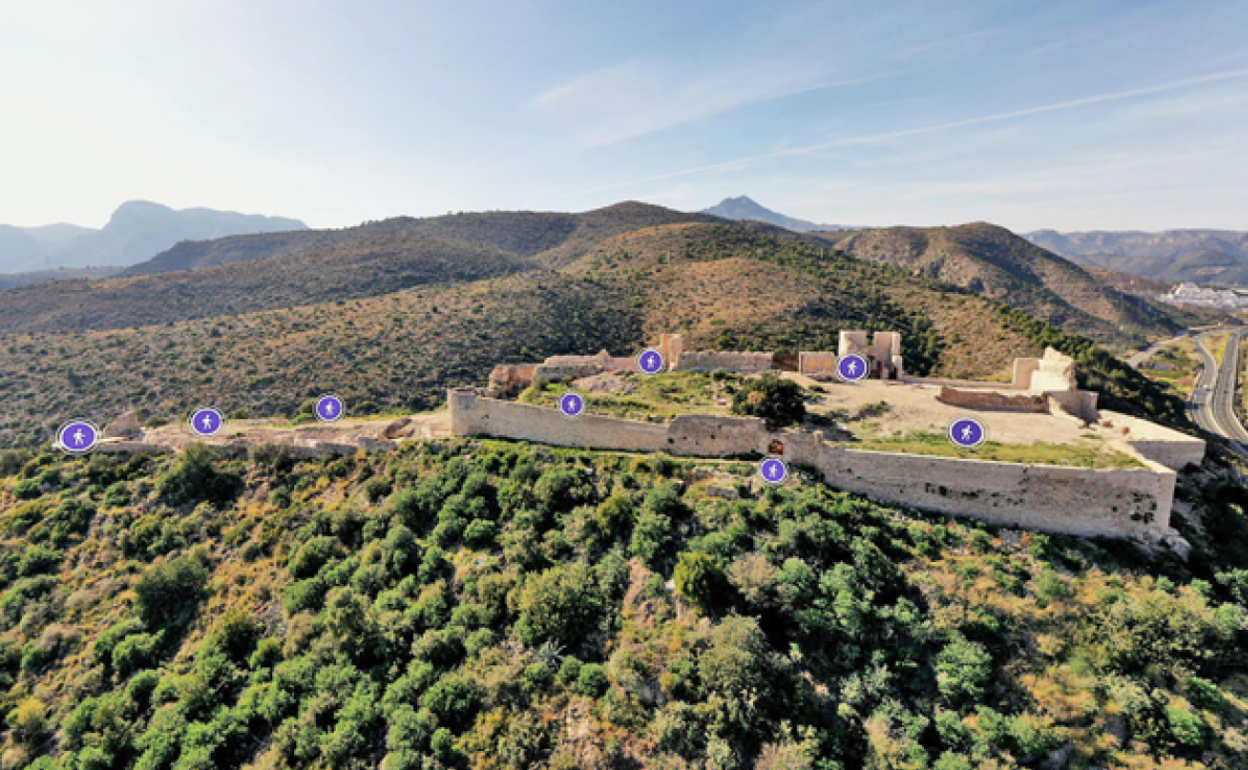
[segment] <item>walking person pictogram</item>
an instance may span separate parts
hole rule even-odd
[[[345,409],[342,400],[336,395],[328,394],[322,396],[317,400],[314,411],[318,419],[324,422],[331,422],[337,420],[343,416]]]
[[[58,430],[56,444],[57,448],[70,453],[79,454],[89,452],[97,446],[100,434],[93,424],[85,421],[78,420],[66,424]]]
[[[650,348],[643,351],[638,357],[637,364],[638,368],[642,373],[650,375],[657,374],[663,370],[665,362],[661,353],[654,349]]]
[[[771,484],[782,484],[787,480],[788,474],[787,464],[782,459],[773,457],[763,460],[759,467],[761,476],[764,482]]]
[[[839,358],[837,362],[837,374],[842,381],[849,382],[858,382],[865,378],[868,372],[867,360],[857,353],[850,353]]]
[[[220,412],[212,407],[203,407],[198,409],[192,414],[189,425],[193,433],[202,437],[209,437],[217,434],[223,426],[224,420]]]
[[[986,440],[987,434],[985,427],[977,418],[969,417],[960,417],[951,422],[947,430],[947,435],[952,444],[960,448],[971,449],[978,447]]]

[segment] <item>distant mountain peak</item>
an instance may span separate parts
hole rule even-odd
[[[765,207],[746,195],[726,198],[715,206],[705,209],[701,213],[713,215],[732,220],[748,220],[764,222],[797,232],[842,230],[844,226],[821,224],[788,216]]]
[[[116,209],[102,229],[84,228],[67,224],[22,228],[0,225],[0,273],[16,273],[72,267],[121,267],[135,264],[151,258],[182,241],[207,240],[233,235],[305,230],[307,226],[299,220],[201,208],[175,209],[157,202],[137,199],[124,202]]]

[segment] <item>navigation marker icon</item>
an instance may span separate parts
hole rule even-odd
[[[344,410],[343,402],[338,396],[330,394],[322,396],[316,401],[315,410],[316,415],[321,421],[328,422],[336,421],[342,417]]]
[[[987,433],[983,424],[973,417],[960,417],[951,422],[947,429],[947,435],[952,444],[961,448],[972,449],[981,445],[987,439]]]
[[[568,418],[577,418],[583,414],[585,406],[585,398],[577,392],[569,391],[560,396],[559,407],[562,414]]]
[[[202,437],[209,437],[217,434],[223,426],[224,420],[220,412],[214,408],[204,407],[194,412],[188,424],[193,432]]]
[[[661,353],[654,349],[646,349],[638,356],[637,363],[638,369],[645,374],[651,375],[660,373],[664,367],[664,361]]]
[[[88,422],[79,420],[67,423],[59,429],[57,436],[57,448],[72,454],[82,454],[90,451],[98,444],[99,432],[94,425]]]
[[[868,362],[861,354],[851,353],[837,358],[837,373],[840,379],[846,382],[858,382],[866,378],[868,371]]]
[[[782,460],[774,457],[765,459],[761,462],[759,467],[761,476],[764,482],[775,485],[782,484],[787,480],[788,474],[787,464]]]

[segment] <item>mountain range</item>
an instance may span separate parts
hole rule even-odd
[[[1082,264],[1173,282],[1188,281],[1204,284],[1235,286],[1248,286],[1248,232],[1221,230],[1184,229],[1159,232],[1122,232],[1100,231],[1063,233],[1051,230],[1041,230],[1025,234],[1027,240]]]
[[[844,229],[841,225],[820,224],[788,216],[767,208],[747,196],[728,197],[718,204],[702,211],[702,213],[738,221],[755,221],[769,223],[794,232],[829,231]]]
[[[73,268],[125,267],[144,261],[180,242],[214,239],[235,234],[306,230],[308,226],[296,219],[251,215],[200,208],[176,210],[160,204],[144,201],[129,201],[119,206],[102,229],[92,229],[69,224],[58,224],[36,227],[0,226],[0,273],[10,274]]]

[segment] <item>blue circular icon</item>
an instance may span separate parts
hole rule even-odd
[[[837,358],[837,372],[840,379],[847,382],[857,382],[865,379],[868,373],[868,362],[861,354],[852,353]]]
[[[324,395],[319,398],[315,406],[315,412],[317,417],[322,421],[330,422],[335,421],[342,417],[344,409],[342,400],[335,395]]]
[[[213,408],[206,407],[195,410],[189,422],[190,429],[197,435],[206,437],[216,435],[223,428],[224,420],[220,412]]]
[[[99,432],[95,426],[89,422],[79,420],[67,423],[59,429],[57,436],[57,446],[64,451],[75,454],[90,452],[98,444]]]
[[[969,449],[978,447],[987,439],[987,433],[984,425],[974,418],[970,417],[960,417],[950,423],[947,430],[948,439],[956,446]]]
[[[565,417],[574,418],[581,416],[585,408],[585,400],[583,396],[575,392],[570,391],[565,393],[560,397],[559,404],[560,411]]]
[[[759,466],[762,479],[767,483],[772,484],[782,484],[787,480],[788,474],[787,464],[782,460],[778,458],[766,458]]]
[[[639,369],[642,373],[651,375],[659,373],[663,370],[664,362],[662,355],[657,350],[651,349],[645,349],[638,357],[637,364]]]

